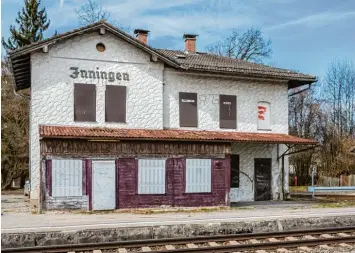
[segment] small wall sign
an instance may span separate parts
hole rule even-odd
[[[69,67],[72,72],[70,75],[71,78],[75,79],[79,77],[82,78],[98,79],[107,80],[110,82],[114,82],[116,80],[120,81],[121,80],[125,81],[129,81],[129,73],[113,72],[99,71],[99,69],[97,66],[96,71],[92,70],[81,70],[77,67]]]

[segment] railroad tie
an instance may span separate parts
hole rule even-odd
[[[249,240],[250,242],[255,244],[260,243],[260,241],[255,239],[251,239]]]
[[[353,247],[352,246],[346,243],[340,243],[339,246],[347,248]]]
[[[316,239],[317,238],[311,235],[305,235],[304,238],[310,240]]]
[[[191,243],[187,244],[187,247],[190,248],[198,248],[197,245],[193,244],[194,243]]]
[[[295,241],[298,239],[296,238],[291,236],[289,237],[285,237],[286,240],[291,241]]]
[[[333,238],[333,236],[329,234],[321,234],[320,237],[327,238]]]
[[[265,250],[256,250],[256,253],[267,253],[267,251]]]
[[[143,253],[144,252],[148,252],[152,251],[150,247],[145,246],[143,247],[142,248]]]
[[[279,253],[286,253],[291,252],[285,248],[278,248],[276,251]]]
[[[230,243],[228,244],[233,245],[239,245],[240,243],[236,241],[233,240],[228,242]]]
[[[339,236],[344,237],[348,237],[351,235],[344,233],[338,233]]]
[[[167,250],[173,250],[176,248],[172,245],[167,245],[165,246]]]
[[[124,248],[119,248],[118,251],[118,253],[127,253],[127,250]]]
[[[280,242],[280,240],[275,238],[268,238],[268,241],[273,242]]]
[[[308,247],[304,246],[300,247],[298,247],[298,249],[306,252],[312,252],[312,249]]]
[[[323,244],[318,246],[320,246],[320,248],[329,250],[329,249],[333,248],[325,244]]]
[[[93,250],[93,253],[102,253],[102,251],[100,250]]]
[[[214,247],[218,246],[220,245],[215,242],[208,242],[209,246]]]

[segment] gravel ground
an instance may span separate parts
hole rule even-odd
[[[16,194],[10,195],[12,194],[1,195],[1,209],[2,213],[28,213],[30,212],[29,205],[29,201],[28,197],[20,194]]]

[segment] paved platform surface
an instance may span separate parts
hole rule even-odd
[[[224,222],[251,222],[256,221],[282,219],[305,218],[328,217],[334,217],[355,215],[355,207],[331,208],[313,208],[311,203],[296,203],[257,205],[241,208],[236,207],[230,210],[207,212],[181,212],[177,213],[143,214],[121,213],[91,214],[53,213],[39,214],[17,213],[5,213],[2,217],[2,233],[34,232],[47,231],[74,231],[88,229],[94,229],[124,227],[154,226],[159,225],[190,224],[200,224]]]

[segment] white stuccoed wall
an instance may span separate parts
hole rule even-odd
[[[198,94],[198,128],[184,128],[182,129],[250,132],[269,133],[283,133],[288,134],[288,89],[286,83],[274,82],[261,82],[230,79],[219,77],[210,77],[203,75],[182,74],[173,70],[164,70],[164,127],[176,129],[181,129],[179,125],[179,92],[193,92]],[[240,170],[248,175],[254,181],[254,158],[272,158],[272,195],[273,199],[277,199],[282,192],[281,185],[281,160],[277,161],[277,144],[247,144],[235,143],[232,148],[232,154],[240,154]],[[237,129],[219,129],[219,94],[232,95],[237,95]],[[241,173],[240,176],[240,187],[235,189],[231,188],[231,202],[244,201],[254,201],[254,183]],[[271,131],[263,131],[257,129],[257,103],[260,101],[266,101],[271,103]],[[288,158],[286,155],[285,160],[285,179],[284,181],[285,191],[288,192]],[[279,156],[286,150],[286,145],[279,145]]]
[[[219,129],[219,94],[237,95],[237,127],[234,131],[247,132],[288,133],[288,89],[286,83],[281,83],[261,82],[230,79],[204,76],[200,75],[183,74],[172,70],[166,70],[164,73],[164,127],[169,128],[180,128],[179,123],[179,92],[193,92],[198,94],[198,129],[205,130],[214,130],[233,131],[230,129]],[[267,101],[271,103],[271,131],[261,131],[257,129],[257,101]],[[183,128],[186,129],[197,129],[195,128]]]
[[[247,132],[288,133],[287,96],[287,84],[281,83],[254,82],[196,75],[184,74],[168,69],[164,69],[163,63],[150,63],[150,56],[142,51],[110,34],[106,34],[102,36],[97,33],[91,33],[49,46],[49,53],[38,52],[31,55],[31,74],[32,72],[30,140],[31,186],[31,199],[37,199],[39,194],[40,157],[39,136],[39,124],[83,126],[100,126],[120,128],[144,128],[148,129],[179,128],[179,92],[198,92],[198,117],[199,126],[197,130],[219,130],[219,94],[237,95],[237,131]],[[73,95],[74,83],[87,83],[96,84],[96,122],[74,122],[74,99]],[[127,89],[127,112],[126,117],[127,123],[105,123],[105,86],[107,85],[125,85]],[[268,145],[246,144],[242,147],[237,143],[236,151],[241,155],[241,169],[253,177],[254,165],[254,158],[272,158],[274,171],[276,159],[275,150],[276,145]],[[113,81],[92,79],[70,78],[70,67],[77,67],[86,70],[96,70],[97,66],[100,71],[127,72],[130,77],[130,81]],[[271,105],[271,131],[257,131],[257,101],[269,101]],[[232,190],[232,202],[235,195],[235,201],[253,199],[253,192],[250,193],[248,182],[240,175],[241,183],[245,185],[238,190]],[[105,52],[98,52],[95,45],[100,42],[104,43],[106,47]],[[279,187],[279,172],[275,171],[273,175],[273,184]],[[273,192],[274,198],[280,190],[276,187]],[[287,158],[285,164],[286,169],[288,163]],[[232,131],[228,129],[222,131]]]
[[[281,174],[281,158],[278,162],[277,157],[283,153],[285,149],[285,145],[279,145],[279,152],[276,144],[263,144],[241,143],[234,143],[232,146],[232,154],[238,154],[240,158],[240,171],[243,173],[240,173],[240,183],[239,188],[231,188],[230,194],[231,202],[246,201],[254,201],[254,158],[272,158],[272,180],[271,178],[272,199],[276,199],[281,198],[282,191],[281,184],[282,177]],[[288,182],[288,159],[285,159],[285,182]],[[288,184],[285,183],[285,191],[288,192]]]
[[[93,33],[76,37],[49,47],[49,53],[35,53],[31,55],[31,73],[32,73],[30,139],[31,193],[31,199],[37,199],[39,195],[40,156],[39,137],[39,124],[85,126],[103,126],[107,127],[161,129],[163,128],[163,64],[150,62],[150,56],[139,49],[109,34],[101,35]],[[74,122],[74,83],[87,83],[96,84],[96,122]],[[105,89],[105,85],[123,85],[127,87],[127,106],[126,123],[105,123]],[[72,80],[70,67],[79,67],[79,69],[94,70],[98,67],[101,71],[125,72],[129,73],[130,81],[119,81],[109,82],[108,80],[88,79],[77,78]],[[98,52],[95,45],[100,42],[104,43],[107,49],[103,52]]]

